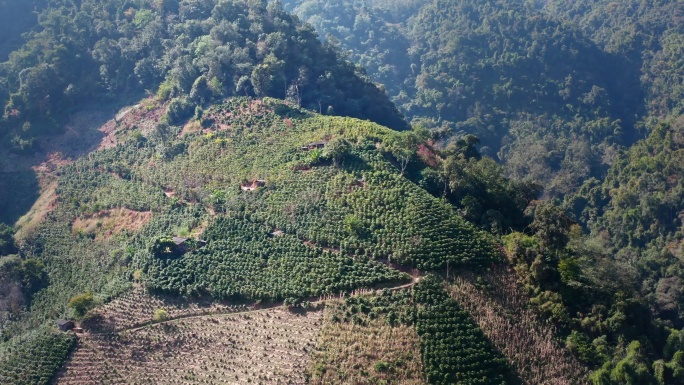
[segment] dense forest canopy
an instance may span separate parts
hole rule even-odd
[[[5,61],[11,52],[21,47],[23,43],[22,34],[28,32],[35,27],[38,22],[37,14],[49,3],[45,0],[32,0],[26,1],[4,0],[0,2],[0,61]]]
[[[482,141],[482,153],[505,162],[509,175],[517,179],[529,179],[543,184],[549,196],[560,196],[577,191],[584,179],[601,176],[610,165],[617,148],[640,139],[661,120],[681,113],[680,35],[682,23],[678,22],[684,12],[681,2],[665,1],[654,4],[641,2],[467,1],[434,1],[372,2],[303,0],[284,2],[285,6],[313,25],[322,37],[334,42],[356,62],[364,65],[373,80],[385,85],[388,94],[409,120],[451,135],[474,134]]]
[[[0,102],[4,107],[3,133],[19,151],[31,149],[33,135],[52,131],[77,107],[88,100],[106,100],[137,91],[158,92],[161,98],[172,101],[174,116],[180,119],[190,117],[195,106],[216,98],[235,95],[270,96],[289,99],[316,112],[366,118],[397,129],[407,128],[401,116],[380,90],[368,81],[361,69],[340,60],[332,48],[321,45],[313,31],[282,10],[277,4],[267,5],[265,1],[167,1],[105,2],[93,0],[76,3],[68,2],[56,4],[39,14],[39,26],[30,33],[24,46],[11,54],[9,60],[1,65]]]

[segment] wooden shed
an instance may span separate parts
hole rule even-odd
[[[58,320],[57,319],[56,324],[60,331],[61,331],[65,332],[71,330],[75,327],[75,323],[69,320],[65,320],[61,319],[63,320]]]
[[[306,145],[301,147],[302,150],[308,150],[306,151],[317,149],[321,149],[325,147],[325,144],[326,146],[328,142],[327,140],[323,140],[323,141],[314,142],[306,144]]]

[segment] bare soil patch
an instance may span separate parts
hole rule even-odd
[[[333,384],[367,384],[388,383],[410,385],[424,384],[420,348],[420,340],[414,328],[409,326],[390,326],[382,319],[374,319],[362,326],[349,322],[336,322],[333,317],[336,311],[335,306],[328,306],[325,311],[325,323],[320,333],[316,349],[312,356],[310,367],[311,377],[310,383],[314,385]]]
[[[57,379],[56,384],[100,384],[104,383],[157,384],[305,384],[305,375],[309,354],[322,323],[322,311],[313,311],[296,314],[281,307],[245,313],[222,315],[213,315],[175,320],[114,334],[88,334],[81,336],[78,346]]]
[[[95,234],[97,239],[106,239],[125,230],[136,231],[140,230],[145,224],[149,222],[152,216],[152,212],[141,212],[132,210],[125,208],[116,208],[118,209],[103,210],[93,214],[85,214],[75,220],[72,224],[72,230],[75,232],[83,232],[87,234]]]

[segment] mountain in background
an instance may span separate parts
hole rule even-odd
[[[449,137],[474,134],[482,141],[481,152],[506,164],[508,174],[517,179],[529,179],[544,185],[548,197],[561,197],[576,192],[585,179],[604,175],[618,149],[642,138],[661,121],[681,114],[680,80],[682,68],[677,55],[683,10],[681,2],[669,1],[646,5],[628,2],[478,1],[434,1],[372,2],[307,0],[284,2],[284,6],[315,27],[321,36],[336,45],[353,61],[365,67],[373,80],[384,85],[390,97],[410,121],[444,133]]]

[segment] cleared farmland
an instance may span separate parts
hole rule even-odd
[[[285,307],[274,308],[231,314],[194,316],[123,331],[119,333],[87,334],[81,336],[78,346],[57,380],[57,384],[213,384],[298,384],[303,383],[310,352],[322,324],[322,311],[316,309],[304,312],[291,312]]]

